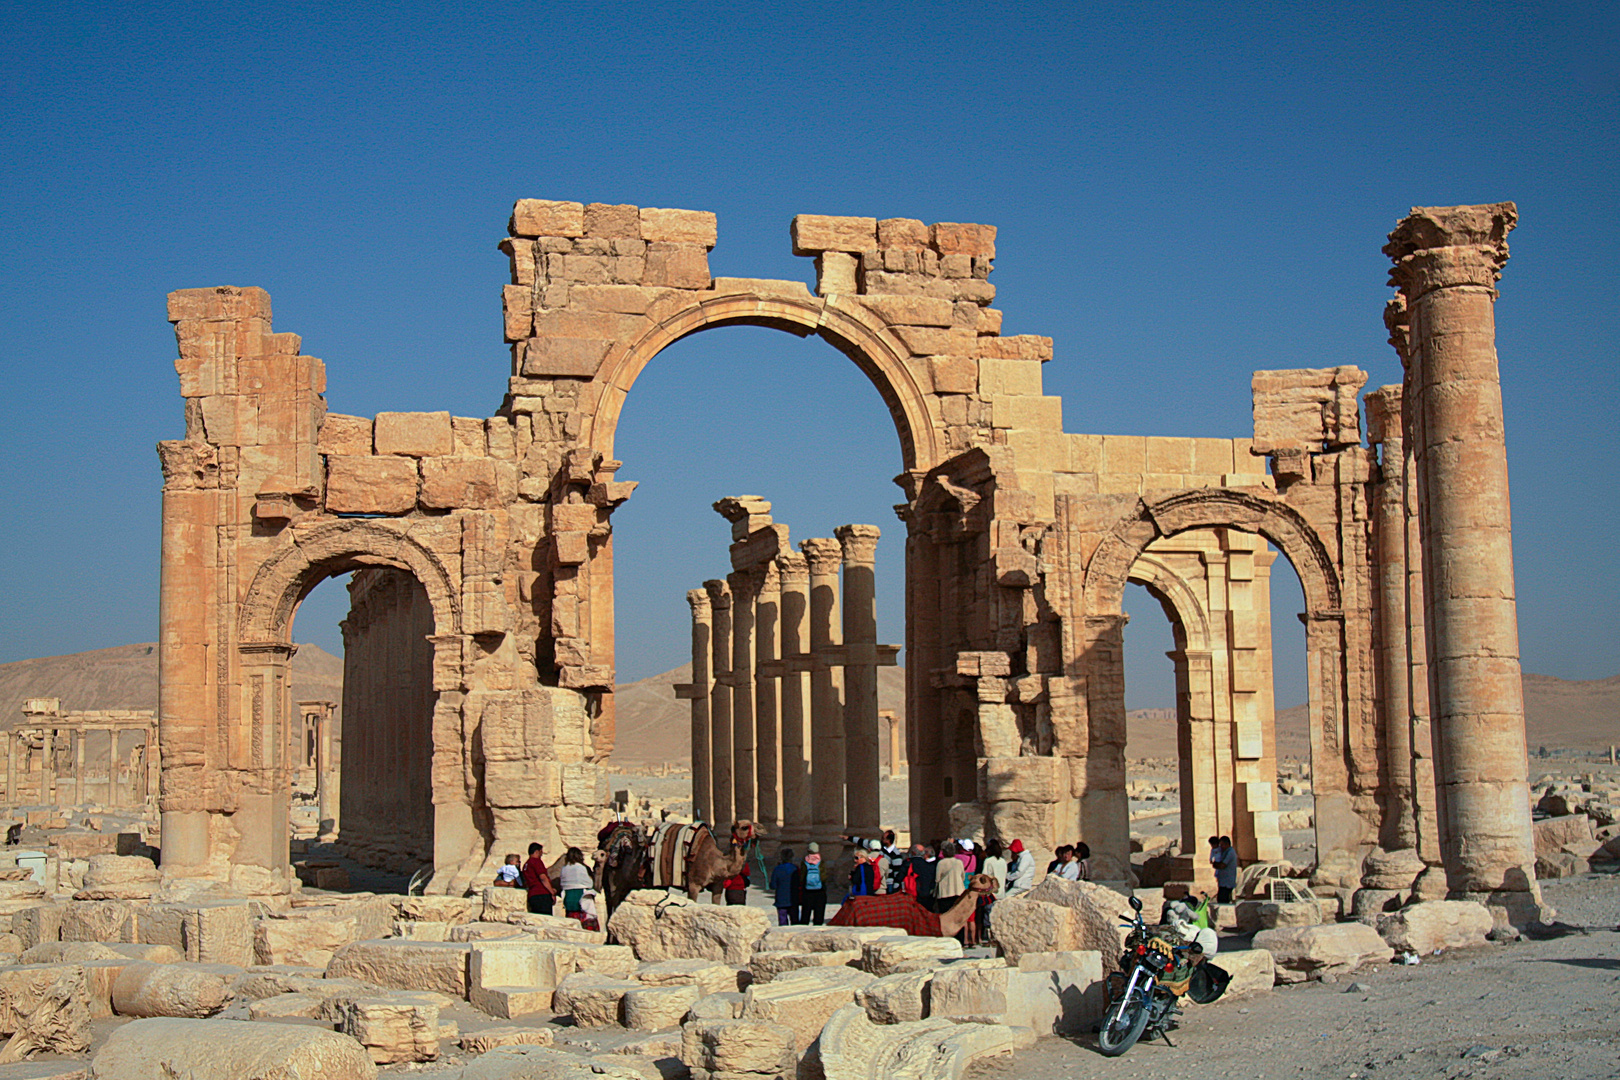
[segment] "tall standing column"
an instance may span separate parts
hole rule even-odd
[[[733,791],[734,813],[738,819],[757,820],[757,766],[754,687],[755,605],[761,583],[761,575],[757,570],[733,572],[727,578],[732,594],[732,651],[731,660]]]
[[[691,716],[692,790],[694,818],[700,820],[713,808],[713,795],[710,696],[713,691],[711,664],[713,622],[709,596],[705,590],[695,589],[686,593],[692,616],[691,648],[692,672],[685,696],[689,696]]]
[[[809,605],[809,572],[807,559],[800,553],[788,551],[776,556],[780,592],[779,640],[782,674],[778,683],[778,693],[781,757],[782,833],[785,840],[800,841],[810,838],[810,828],[815,823],[807,726],[811,712],[809,683],[805,670]]]
[[[813,658],[811,677],[812,778],[816,834],[825,840],[847,831],[845,819],[845,746],[842,674],[838,665],[842,658],[832,652],[840,646],[839,573],[843,551],[836,539],[816,538],[801,542],[800,547],[808,562],[810,599],[810,646]]]
[[[876,612],[875,607],[875,550],[881,534],[877,526],[852,524],[835,529],[843,554],[843,620],[845,661],[844,676],[845,686],[846,814],[851,831],[863,837],[876,835],[881,824]]]
[[[757,818],[767,833],[775,834],[779,829],[783,814],[780,782],[782,756],[778,725],[779,685],[775,674],[780,656],[780,629],[781,583],[777,567],[773,561],[761,566],[759,591],[755,606],[754,687],[754,724],[756,740]]]
[[[733,789],[732,694],[730,682],[732,647],[732,598],[727,582],[720,580],[709,580],[704,583],[712,611],[712,688],[710,704],[712,806],[708,808],[711,822],[718,824],[730,823],[734,816]]]
[[[1369,440],[1380,449],[1380,470],[1374,496],[1374,543],[1378,572],[1380,686],[1387,783],[1380,845],[1387,850],[1415,849],[1417,838],[1412,761],[1406,598],[1406,555],[1405,446],[1402,428],[1402,395],[1400,386],[1386,386],[1366,396]]]
[[[73,732],[75,760],[74,795],[75,805],[82,805],[85,801],[84,773],[86,753],[85,744],[87,729],[81,728]],[[109,803],[112,801],[110,797],[112,789],[111,775],[109,771]]]
[[[1484,206],[1417,208],[1397,226],[1384,250],[1394,262],[1391,280],[1405,298],[1410,327],[1409,360],[1420,434],[1415,450],[1419,481],[1430,683],[1439,782],[1443,787],[1442,849],[1449,887],[1454,896],[1487,898],[1517,921],[1541,916],[1530,813],[1503,412],[1494,335],[1495,284],[1509,253],[1505,239],[1518,216],[1511,202]]]

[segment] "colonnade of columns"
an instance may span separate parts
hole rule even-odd
[[[157,792],[158,770],[154,713],[146,710],[126,710],[113,712],[61,713],[58,699],[27,699],[23,713],[34,726],[15,729],[5,734],[5,802],[14,806],[33,800],[43,805],[84,805],[87,801],[86,781],[102,782],[102,778],[89,775],[93,765],[87,761],[87,741],[92,732],[104,735],[107,741],[104,774],[105,796],[102,801],[106,806],[143,807]],[[71,745],[71,797],[64,791],[56,757],[64,745]],[[119,781],[125,759],[119,747],[126,732],[140,736],[126,759],[131,773],[123,785]]]
[[[692,682],[675,687],[678,696],[691,702],[694,816],[717,823],[745,817],[782,840],[829,839],[845,832],[871,836],[880,829],[878,667],[894,665],[899,647],[878,644],[875,607],[875,552],[881,531],[871,525],[844,525],[830,538],[812,538],[791,549],[788,527],[772,522],[769,502],[749,495],[717,501],[715,510],[732,522],[731,573],[686,594],[692,613]]]

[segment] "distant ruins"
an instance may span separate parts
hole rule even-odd
[[[1256,373],[1253,431],[1226,440],[1066,434],[1060,400],[1041,391],[1050,338],[1000,335],[992,226],[803,215],[792,221],[793,252],[815,259],[816,284],[710,276],[716,217],[704,212],[521,199],[504,242],[513,276],[502,297],[513,363],[501,408],[488,420],[438,413],[328,414],[322,362],[301,354],[298,335],[272,332],[269,296],[254,287],[172,293],[186,437],[159,445],[164,481],[161,611],[162,872],[212,878],[253,893],[287,888],[291,616],[322,578],[359,569],[345,646],[344,836],[432,861],[431,892],[461,894],[529,840],[590,844],[603,818],[614,729],[613,511],[633,493],[612,450],[621,408],[641,370],[668,344],[702,329],[741,323],[822,336],[869,376],[891,412],[900,441],[906,578],[907,762],[913,835],[1016,835],[1036,849],[1084,834],[1101,878],[1129,872],[1121,593],[1137,580],[1159,597],[1175,624],[1186,881],[1202,883],[1201,837],[1229,832],[1246,860],[1279,855],[1267,594],[1271,543],[1296,568],[1305,591],[1312,763],[1319,853],[1383,851],[1455,894],[1522,912],[1537,901],[1517,648],[1506,462],[1492,318],[1513,205],[1415,209],[1390,236],[1394,298],[1385,318],[1406,382],[1367,395],[1370,440],[1363,442],[1358,399],[1366,374],[1349,367]],[[748,715],[708,716],[715,806],[743,809],[765,792]],[[800,748],[808,769],[877,775],[878,729],[862,730],[842,762],[817,760],[814,710]],[[771,553],[776,575],[816,574],[814,549]],[[769,602],[729,584],[732,633]],[[868,811],[854,802],[813,812],[852,825]],[[738,507],[741,544],[769,528]],[[717,670],[694,678],[693,707],[712,692]],[[761,686],[783,676],[760,663]]]

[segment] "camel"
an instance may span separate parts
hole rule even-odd
[[[713,904],[723,903],[724,882],[744,871],[750,856],[758,847],[759,836],[753,823],[745,819],[740,819],[733,825],[727,852],[722,852],[711,829],[706,827],[694,838],[686,858],[685,888],[689,898],[695,901],[700,891],[709,890]]]
[[[971,878],[968,890],[945,912],[937,915],[923,907],[914,899],[903,894],[886,894],[874,896],[853,897],[845,902],[834,917],[828,921],[828,925],[868,927],[888,927],[902,930],[913,936],[954,937],[963,930],[983,896],[994,896],[999,889],[999,881],[987,875],[977,874]]]
[[[599,833],[599,852],[594,870],[595,887],[605,906],[603,920],[611,914],[631,891],[651,886],[651,859],[648,831],[630,822],[612,822]]]

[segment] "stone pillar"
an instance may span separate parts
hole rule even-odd
[[[41,804],[51,806],[57,805],[55,758],[55,729],[48,726],[44,729],[42,755],[41,784]]]
[[[1379,677],[1386,780],[1384,811],[1379,843],[1385,850],[1414,849],[1417,843],[1412,762],[1410,699],[1408,694],[1409,658],[1407,653],[1405,448],[1401,415],[1401,387],[1388,385],[1366,396],[1370,443],[1380,448],[1380,472],[1374,491],[1373,544],[1376,559],[1379,620]]]
[[[1123,880],[1130,871],[1130,832],[1125,760],[1126,714],[1124,703],[1124,631],[1128,615],[1093,615],[1084,618],[1087,705],[1089,714],[1088,751],[1084,765],[1084,786],[1081,798],[1081,834],[1093,851],[1092,879]],[[1051,843],[1066,842],[1053,837]]]
[[[75,805],[83,805],[85,801],[84,774],[85,762],[85,741],[87,733],[87,729],[81,728],[73,732],[75,757],[74,796]],[[108,801],[111,802],[112,786],[110,770],[109,772]]]
[[[775,674],[780,657],[780,639],[781,580],[775,561],[762,565],[759,590],[755,606],[755,633],[754,718],[757,792],[756,805],[757,820],[768,834],[778,834],[783,812],[780,782],[782,755],[778,724],[779,684]]]
[[[16,737],[14,733],[6,732],[5,737],[7,776],[6,799],[9,806],[15,808],[20,802],[17,796],[17,778],[15,754],[16,744]]]
[[[713,808],[713,796],[710,697],[713,691],[711,668],[713,621],[708,592],[695,588],[686,593],[692,616],[692,673],[689,685],[691,720],[691,741],[693,768],[692,791],[694,819],[701,820]]]
[[[759,571],[736,571],[726,577],[732,593],[731,673],[732,711],[733,807],[735,818],[757,820],[757,750],[754,709],[754,690],[755,604],[761,584]]]
[[[809,679],[805,668],[808,641],[806,624],[810,607],[808,562],[803,554],[789,551],[776,556],[780,587],[779,642],[783,673],[779,681],[782,816],[784,840],[801,841],[810,838],[810,829],[816,821],[811,780],[810,741],[806,734],[811,712]]]
[[[838,666],[841,659],[835,652],[840,646],[839,589],[838,575],[842,559],[842,547],[834,539],[818,538],[802,541],[800,547],[808,563],[810,599],[810,644],[813,660],[811,679],[812,780],[816,835],[829,840],[845,831],[845,743],[842,674]]]
[[[1541,917],[1539,890],[1535,879],[1512,551],[1511,520],[1503,412],[1494,335],[1495,284],[1508,255],[1506,236],[1516,222],[1516,208],[1504,203],[1485,206],[1417,208],[1392,231],[1385,253],[1395,262],[1390,279],[1404,297],[1410,330],[1409,358],[1420,436],[1415,450],[1419,482],[1430,683],[1442,808],[1442,849],[1449,888],[1454,896],[1488,899],[1518,921]]]
[[[710,580],[703,583],[709,598],[712,615],[712,688],[710,704],[712,806],[707,808],[712,824],[727,824],[734,818],[733,787],[732,692],[730,683],[732,647],[732,598],[727,582],[720,580]]]
[[[875,549],[881,533],[877,526],[852,524],[835,529],[843,553],[843,601],[846,780],[846,818],[852,833],[864,837],[877,835],[881,822],[877,670],[878,664],[875,601]]]

